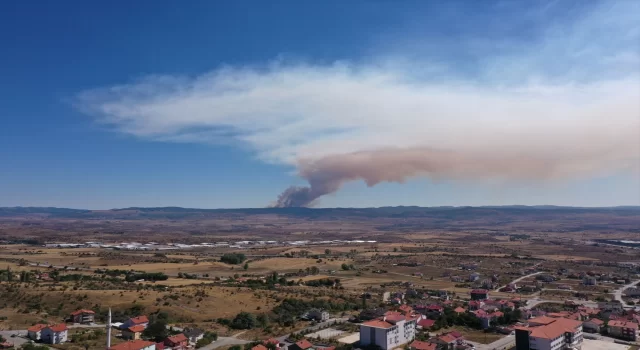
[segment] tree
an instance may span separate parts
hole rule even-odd
[[[257,322],[256,318],[253,314],[246,312],[241,312],[235,316],[235,317],[232,321],[230,327],[236,329],[252,329],[257,326]]]
[[[248,263],[245,263],[243,266],[243,268],[245,271],[248,270],[249,266]]]
[[[268,316],[265,314],[259,314],[256,318],[259,327],[264,328],[268,326],[269,320]]]
[[[221,262],[223,262],[229,264],[236,265],[240,264],[246,260],[246,256],[244,254],[240,253],[226,253],[228,254],[224,254],[221,258]]]
[[[349,270],[349,265],[345,263],[344,262],[341,266],[341,269],[347,271],[345,270]]]
[[[147,328],[143,331],[142,335],[146,338],[153,339],[157,342],[163,341],[169,334],[167,327],[167,323],[165,319],[158,319],[154,322],[149,324]]]
[[[325,255],[330,255],[331,254],[331,250],[329,249],[325,249]]]
[[[242,346],[238,345],[233,345],[235,346],[232,346],[228,349],[231,350],[243,350]]]

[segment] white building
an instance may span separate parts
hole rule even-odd
[[[563,318],[552,318],[544,316],[529,320],[529,325],[526,327],[516,327],[516,350],[577,350],[581,349],[583,341],[582,326],[582,322]]]
[[[397,348],[414,340],[415,336],[416,324],[418,316],[393,315],[389,315],[363,323],[360,327],[360,345],[364,346],[371,345],[379,346],[381,349],[386,350]]]
[[[42,330],[48,326],[47,324],[37,324],[27,329],[28,333],[27,337],[33,341],[37,341],[41,340],[41,334]]]
[[[65,324],[61,323],[43,328],[41,332],[41,338],[42,342],[50,344],[59,344],[63,343],[67,341],[67,334],[68,330]]]

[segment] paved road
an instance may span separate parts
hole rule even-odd
[[[614,291],[614,299],[620,301],[623,305],[625,307],[632,307],[632,306],[628,304],[623,300],[622,295],[624,291],[625,290],[639,283],[640,281],[640,280],[635,280],[628,284],[623,286],[620,288]]]
[[[543,273],[543,271],[538,271],[540,272],[537,272],[517,278],[510,282],[510,284],[514,284],[523,280],[524,279]],[[508,285],[502,285],[495,289],[494,292],[499,292],[499,289],[506,287]]]
[[[528,300],[526,304],[527,308],[531,309],[540,304],[547,303],[553,303],[562,304],[566,301],[550,300],[540,299],[538,296],[537,298],[533,298]],[[592,301],[570,300],[572,301],[576,304],[578,304],[593,308],[597,308],[599,303]]]
[[[243,345],[251,342],[249,341],[240,339],[233,337],[218,337],[218,339],[210,344],[199,349],[208,350],[210,350],[222,347],[234,345]]]
[[[475,346],[476,350],[504,350],[511,349],[515,344],[515,335],[508,335],[504,337],[493,342],[489,344],[483,344],[475,342],[467,341],[466,342],[471,344]]]

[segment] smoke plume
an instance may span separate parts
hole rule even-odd
[[[335,192],[347,181],[363,180],[370,188],[384,181],[402,183],[410,177],[423,176],[435,179],[474,180],[512,180],[545,181],[566,179],[624,169],[638,173],[640,165],[640,143],[627,139],[627,145],[612,152],[601,153],[587,147],[574,151],[559,149],[554,153],[540,154],[521,153],[515,154],[504,150],[494,149],[486,153],[469,151],[465,153],[461,152],[442,151],[426,148],[398,149],[387,149],[330,156],[314,161],[302,161],[298,164],[300,176],[310,182],[308,187],[291,186],[281,193],[273,207],[304,207],[313,206],[321,196]]]

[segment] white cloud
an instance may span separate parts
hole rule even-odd
[[[326,65],[276,62],[264,67],[224,67],[196,77],[153,76],[128,84],[83,92],[78,99],[78,106],[115,130],[142,138],[163,141],[214,143],[234,143],[250,147],[264,161],[300,166],[300,159],[307,165],[323,158],[384,149],[432,149],[463,154],[463,158],[476,157],[533,158],[562,173],[588,175],[623,171],[640,168],[640,91],[638,68],[630,64],[638,61],[638,51],[628,44],[640,34],[633,14],[625,13],[618,23],[609,8],[601,13],[590,13],[575,23],[550,27],[544,39],[532,46],[494,56],[483,52],[481,79],[443,79],[442,72],[449,72],[453,67],[442,68],[440,63],[430,70],[430,62],[388,58],[375,63],[340,62]],[[548,74],[571,65],[570,72],[552,77]]]

